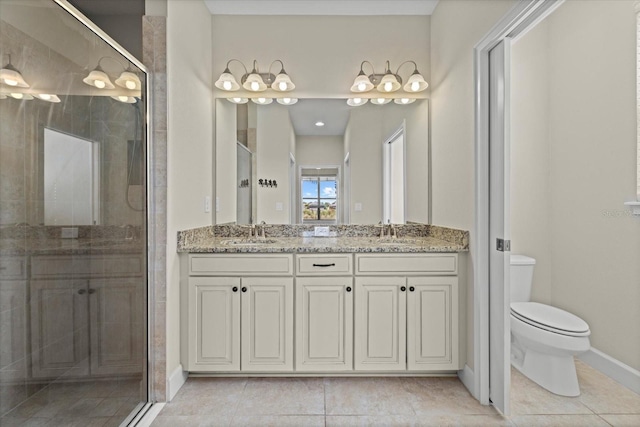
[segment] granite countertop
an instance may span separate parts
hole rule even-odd
[[[2,239],[0,242],[0,255],[5,256],[46,255],[97,255],[131,253],[141,253],[144,248],[144,243],[139,240],[88,239],[39,239],[35,240],[25,239]]]
[[[468,252],[468,232],[427,225],[398,226],[398,238],[378,237],[379,229],[374,226],[335,226],[331,237],[310,237],[308,227],[298,226],[282,226],[266,225],[266,238],[247,238],[247,229],[237,226],[212,226],[178,232],[178,252],[183,253],[418,253],[441,252]]]

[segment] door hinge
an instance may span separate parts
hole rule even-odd
[[[496,242],[496,250],[498,251],[505,252],[509,252],[510,250],[510,240],[505,240],[497,237]]]

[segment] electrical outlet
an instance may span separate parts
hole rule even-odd
[[[220,202],[219,197],[216,197],[215,202],[215,206],[216,212],[219,212],[220,210]]]
[[[210,196],[206,196],[204,200],[204,212],[207,213],[211,212],[211,198]]]
[[[276,202],[275,206],[275,210],[278,211],[283,211],[283,203],[281,202]]]
[[[318,226],[314,227],[314,236],[317,237],[325,237],[329,236],[329,227],[327,226],[322,227]]]
[[[362,211],[362,203],[355,203],[354,210],[358,212]]]
[[[77,239],[78,237],[78,228],[76,227],[63,227],[61,230],[61,238],[66,239]]]

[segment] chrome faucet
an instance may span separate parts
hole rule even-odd
[[[264,220],[257,226],[256,227],[259,227],[259,231],[258,228],[256,230],[256,237],[258,237],[262,239],[265,239],[266,238],[265,231],[266,222]]]

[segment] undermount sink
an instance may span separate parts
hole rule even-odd
[[[239,238],[235,239],[223,240],[221,243],[224,245],[231,245],[238,246],[243,245],[250,246],[257,245],[272,244],[278,241],[274,239],[244,239]]]

